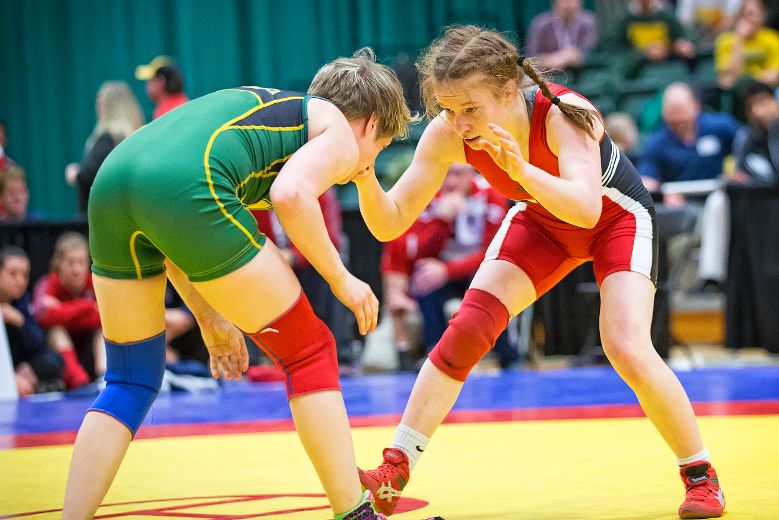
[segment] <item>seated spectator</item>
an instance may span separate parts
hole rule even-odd
[[[137,66],[135,73],[136,79],[146,82],[146,92],[148,97],[155,105],[152,119],[156,119],[190,100],[185,93],[184,79],[180,69],[170,57],[164,56],[157,56],[148,64]]]
[[[745,96],[746,112],[750,125],[740,131],[734,144],[734,154],[736,158],[736,172],[729,180],[743,184],[758,186],[779,186],[779,101],[770,86],[759,82],[751,82],[745,89]]]
[[[61,377],[63,366],[62,358],[56,353],[49,351],[46,345],[45,334],[33,317],[30,310],[31,302],[27,291],[29,282],[30,261],[27,255],[22,249],[12,246],[7,246],[0,250],[0,303],[13,363],[18,394],[22,396],[53,389],[60,389],[62,384]]]
[[[711,179],[719,178],[723,172],[723,160],[731,154],[733,142],[740,125],[728,114],[701,113],[700,105],[689,86],[682,83],[674,83],[664,91],[662,104],[663,128],[648,138],[637,165],[637,169],[645,185],[650,192],[659,192],[661,184],[670,182]],[[722,213],[724,201],[718,189],[707,197],[700,218],[701,247],[698,274],[700,286],[708,280],[716,281],[725,275],[718,270],[723,261],[721,250],[722,230],[715,215]],[[663,194],[663,203],[676,208],[688,202],[684,195],[669,190]]]
[[[743,76],[747,76],[776,88],[779,84],[779,33],[772,29],[765,27],[765,9],[761,0],[745,0],[737,14],[733,30],[720,35],[716,42],[715,55],[720,87],[727,89],[733,88]]]
[[[539,59],[542,66],[553,69],[577,68],[583,64],[586,53],[597,45],[597,30],[595,18],[591,12],[583,10],[581,0],[552,0],[553,10],[538,14],[531,22],[528,33],[528,54]]]
[[[615,112],[605,117],[605,126],[610,138],[631,161],[635,163],[638,157],[639,133],[635,120],[629,114],[622,112]]]
[[[51,264],[51,272],[38,281],[34,291],[33,308],[36,319],[46,329],[49,345],[63,357],[65,363],[63,378],[69,389],[81,386],[105,372],[105,357],[100,318],[94,292],[90,270],[90,258],[86,239],[79,233],[69,232],[64,234],[57,240]]]
[[[714,42],[718,35],[729,28],[733,19],[741,4],[741,0],[678,0],[676,4],[676,13],[679,20],[686,28],[689,34],[695,35],[699,45],[709,49],[713,47]]]
[[[733,144],[734,155],[736,159],[736,171],[727,178],[728,182],[757,187],[779,186],[779,100],[774,96],[773,89],[767,85],[753,81],[745,87],[745,111],[751,125],[739,130]],[[712,199],[719,210],[707,212],[707,217],[713,221],[711,226],[721,230],[718,239],[710,248],[717,253],[711,255],[713,260],[709,264],[708,271],[700,284],[701,290],[719,290],[726,278],[728,253],[730,240],[730,205],[725,190],[718,190],[707,197],[707,206]]]
[[[739,121],[746,122],[747,117],[744,111],[744,87],[751,80],[756,80],[767,84],[775,88],[779,86],[779,32],[765,26],[765,9],[761,0],[745,0],[735,19],[733,30],[720,35],[715,44],[715,61],[719,86],[725,91],[721,97],[724,106],[731,111]]]
[[[98,170],[104,160],[114,147],[144,124],[143,115],[138,102],[126,83],[122,81],[106,81],[99,89],[96,100],[97,123],[86,142],[84,154],[81,164],[71,163],[65,168],[65,177],[67,184],[78,187],[78,211],[86,217],[88,196]]]
[[[297,276],[304,291],[310,301],[315,314],[324,321],[333,333],[336,340],[339,363],[343,373],[348,372],[352,362],[352,342],[354,338],[354,324],[351,313],[333,294],[324,278],[311,266],[299,250],[289,241],[275,213],[271,210],[252,210],[258,224],[258,228],[270,238],[279,249]],[[342,251],[343,239],[341,208],[334,189],[330,188],[318,198],[329,237],[338,251]],[[275,377],[264,374],[259,377],[265,379],[271,379]]]
[[[638,170],[647,189],[651,192],[658,192],[661,184],[667,182],[709,179],[714,179],[721,175],[724,158],[731,153],[732,143],[739,126],[733,117],[727,114],[713,113],[702,113],[700,103],[690,87],[683,83],[673,83],[666,88],[662,97],[662,109],[663,127],[648,137],[637,165]],[[680,194],[666,193],[664,203],[674,206],[682,205],[686,200]]]
[[[423,345],[425,354],[429,352],[444,333],[449,317],[445,315],[444,304],[449,298],[462,297],[485,254],[507,211],[508,201],[488,186],[472,167],[464,164],[452,164],[439,192],[417,221],[401,236],[385,245],[381,268],[384,286],[384,300],[392,318],[395,339],[401,370],[412,370],[415,366],[414,354],[406,324],[406,315],[420,311],[423,321]],[[503,367],[517,361],[517,355],[509,347],[505,333],[495,347]]]
[[[0,170],[0,208],[2,208],[2,213],[0,213],[0,222],[30,222],[39,221],[45,219],[42,215],[34,211],[29,210],[28,206],[29,202],[29,191],[24,171],[18,165],[12,164],[7,164],[4,168]]]
[[[647,61],[652,63],[661,62],[673,57],[689,60],[690,67],[696,54],[695,45],[688,39],[684,29],[673,13],[663,9],[662,4],[654,0],[632,0],[626,13],[616,24],[611,37],[613,50],[626,53],[625,68],[625,77],[632,78]]]

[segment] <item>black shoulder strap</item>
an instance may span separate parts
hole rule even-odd
[[[531,122],[535,100],[539,87],[537,86],[533,86],[522,91],[524,95],[528,114],[528,121]]]

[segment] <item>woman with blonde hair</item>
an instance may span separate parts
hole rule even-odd
[[[81,163],[70,163],[65,170],[65,176],[67,184],[77,186],[79,199],[78,208],[80,214],[86,215],[89,193],[98,170],[102,163],[114,147],[144,124],[144,118],[139,103],[127,84],[123,81],[105,81],[97,93],[96,102],[97,122],[85,145],[84,157]]]
[[[105,370],[105,359],[102,338],[100,317],[90,274],[90,256],[86,237],[76,232],[67,232],[59,237],[55,245],[50,271],[36,283],[33,298],[33,309],[36,320],[47,331],[47,340],[51,348],[62,356],[64,362],[63,379],[68,389],[76,388],[103,374]]]

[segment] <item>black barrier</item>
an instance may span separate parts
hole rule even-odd
[[[87,236],[88,230],[87,222],[83,220],[74,220],[70,221],[47,221],[16,223],[0,222],[0,247],[12,245],[19,247],[27,252],[31,261],[30,290],[40,277],[49,272],[50,260],[53,254],[55,242],[59,236],[68,231],[75,231]]]
[[[779,307],[779,188],[754,188],[734,185],[726,187],[731,209],[730,213],[731,231],[728,277],[726,285],[726,346],[730,348],[760,347],[779,354],[779,320],[777,314]]]

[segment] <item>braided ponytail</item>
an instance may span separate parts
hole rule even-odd
[[[539,87],[544,96],[559,108],[561,112],[573,122],[578,127],[584,130],[591,137],[596,140],[594,121],[597,115],[593,110],[568,103],[562,101],[551,92],[547,83],[534,67],[531,60],[523,56],[519,56],[517,63],[528,77]]]
[[[595,139],[595,122],[599,115],[593,110],[564,102],[552,93],[548,85],[530,59],[519,55],[516,46],[506,37],[499,33],[474,26],[453,26],[446,29],[443,35],[432,42],[423,54],[417,65],[420,76],[422,95],[428,117],[435,117],[441,109],[437,102],[434,91],[435,85],[450,81],[457,81],[477,73],[483,74],[492,87],[499,91],[509,80],[514,81],[522,88],[531,86],[530,80],[540,88],[544,96],[554,103],[574,124]]]

